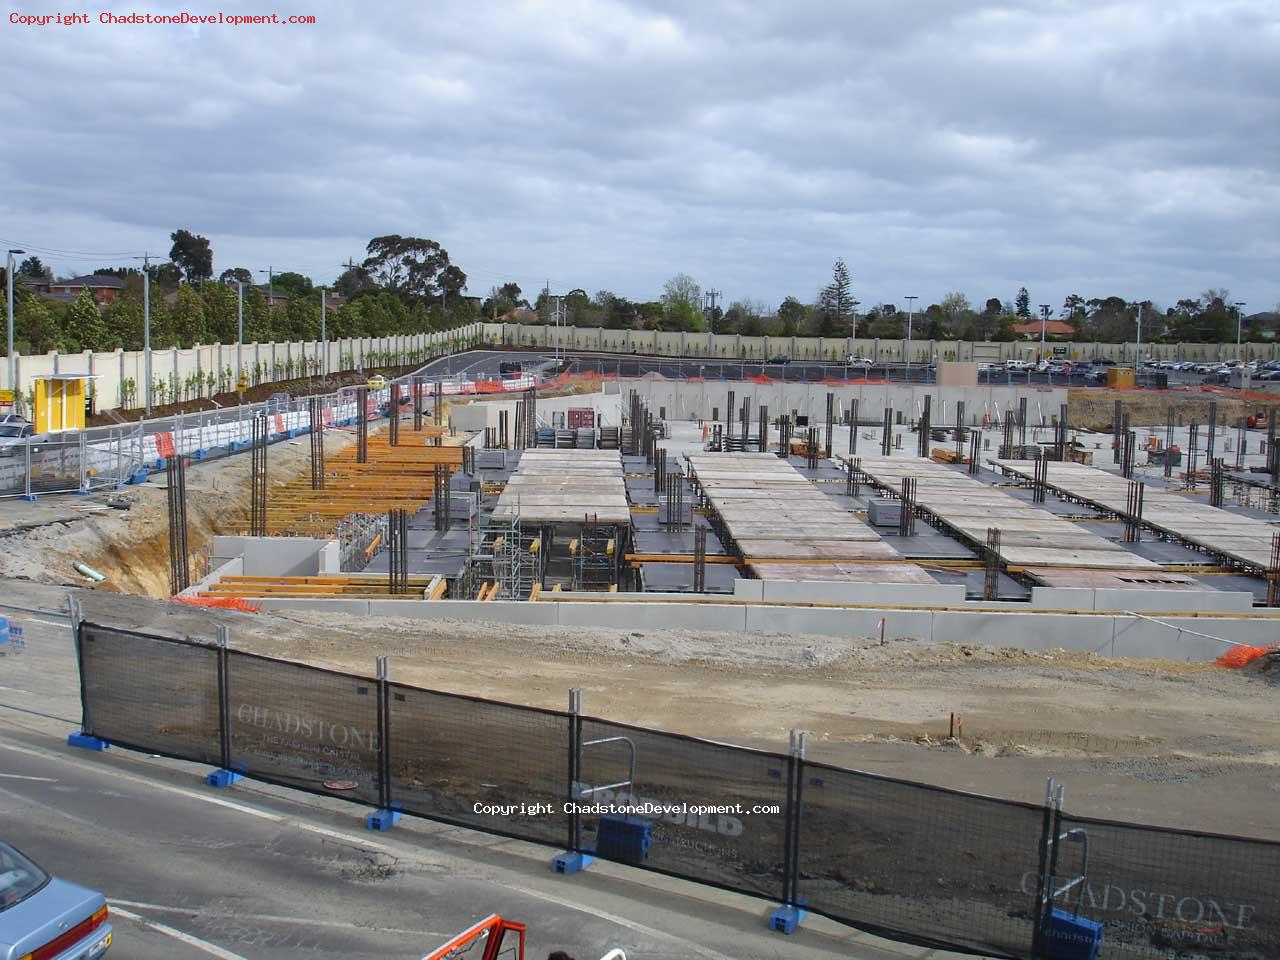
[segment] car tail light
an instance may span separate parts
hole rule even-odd
[[[19,960],[50,960],[84,938],[104,924],[108,918],[108,909],[105,904],[89,918],[81,922],[36,950],[24,956]]]

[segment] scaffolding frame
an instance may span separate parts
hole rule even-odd
[[[607,590],[618,581],[620,546],[620,531],[616,525],[596,523],[596,515],[587,515],[584,519],[579,535],[570,545],[572,564],[572,589],[576,591],[583,590]]]
[[[498,586],[493,599],[527,600],[542,579],[544,554],[539,530],[525,531],[517,513],[506,517],[486,517],[470,525],[471,538],[468,563],[466,596],[473,594],[480,584],[496,582]]]

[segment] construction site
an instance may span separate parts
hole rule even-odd
[[[1069,390],[961,384],[788,383],[586,376],[545,363],[533,385],[488,396],[451,396],[424,372],[379,391],[360,389],[348,408],[313,400],[291,425],[262,415],[233,458],[170,456],[149,465],[147,480],[112,495],[8,505],[0,577],[46,599],[74,584],[90,620],[186,638],[226,627],[233,649],[332,670],[366,674],[374,658],[389,655],[396,680],[546,710],[562,709],[565,689],[580,689],[612,721],[776,751],[794,728],[809,731],[808,755],[818,761],[1015,802],[1041,802],[1046,778],[1061,777],[1094,816],[1280,840],[1271,807],[1279,785],[1280,463],[1276,403],[1219,409],[1217,398],[1113,394],[1113,423],[1072,423]],[[1132,397],[1165,406],[1164,422],[1134,423]]]

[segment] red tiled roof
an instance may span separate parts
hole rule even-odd
[[[1075,334],[1075,329],[1071,324],[1058,320],[1049,320],[1044,323],[1044,331],[1046,335],[1055,336],[1070,336]],[[1020,335],[1030,335],[1039,336],[1042,328],[1041,321],[1036,320],[1013,325],[1014,332]]]

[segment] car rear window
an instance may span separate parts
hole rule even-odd
[[[24,428],[22,424],[0,424],[0,437],[7,438],[14,438],[22,436]]]
[[[23,900],[42,887],[49,880],[49,876],[38,866],[14,848],[0,842],[0,912]]]

